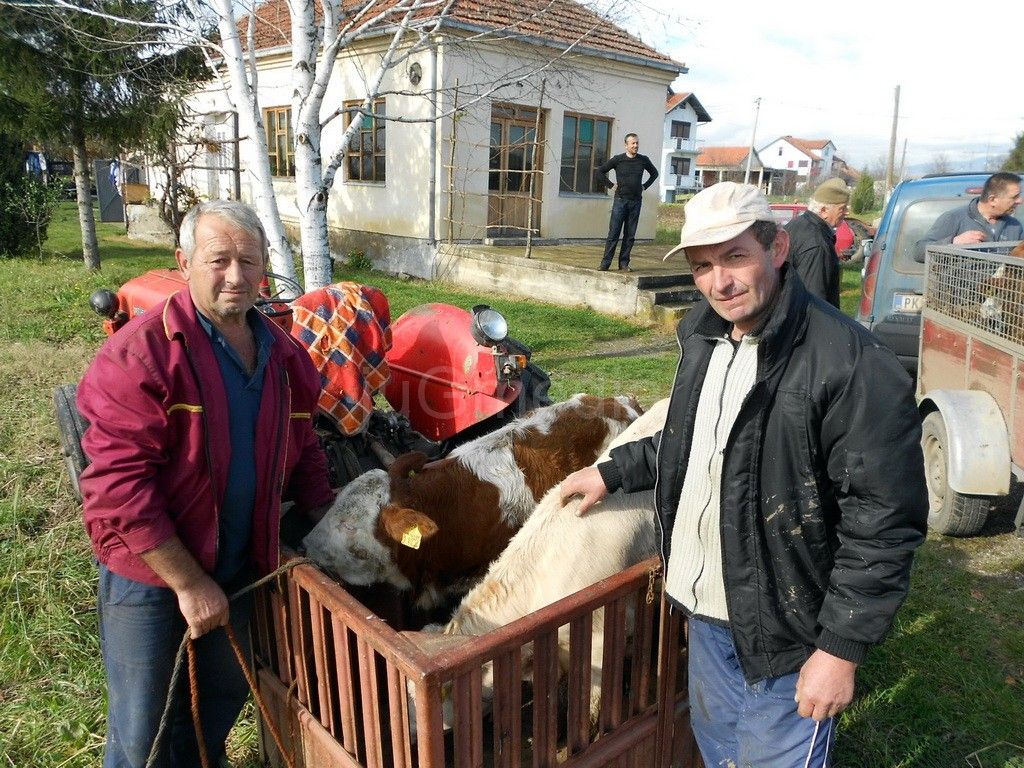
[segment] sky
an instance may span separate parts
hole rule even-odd
[[[712,122],[698,127],[697,138],[709,145],[749,145],[754,124],[756,97],[761,99],[754,144],[758,150],[782,135],[834,141],[838,156],[857,167],[884,165],[891,134],[895,86],[901,86],[895,162],[898,166],[906,139],[906,167],[923,172],[943,154],[954,170],[981,170],[1009,151],[1015,136],[1024,130],[1024,59],[1019,45],[1002,45],[1019,34],[1024,8],[1015,2],[988,7],[984,12],[944,0],[926,4],[892,0],[866,0],[850,4],[790,0],[784,3],[740,3],[716,0],[693,3],[683,0],[636,0],[618,21],[645,42],[690,68],[672,84],[675,92],[691,91],[711,115]]]

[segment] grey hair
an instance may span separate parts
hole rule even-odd
[[[812,197],[808,200],[807,210],[812,213],[819,214],[825,209],[835,204],[824,203]]]
[[[247,204],[240,201],[226,200],[211,200],[200,202],[190,209],[183,219],[180,227],[179,242],[186,261],[190,261],[196,247],[195,231],[201,217],[207,215],[215,217],[245,232],[254,238],[258,237],[262,245],[262,251],[266,259],[268,247],[268,240],[263,225],[254,210]]]

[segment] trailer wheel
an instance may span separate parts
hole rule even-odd
[[[946,458],[948,438],[944,420],[939,412],[935,411],[925,417],[922,427],[922,441],[929,501],[928,528],[949,536],[969,536],[978,533],[986,522],[990,504],[989,497],[957,493],[948,487],[948,467]]]
[[[79,482],[80,475],[89,462],[82,449],[82,437],[88,424],[78,411],[76,404],[76,384],[67,384],[54,389],[55,412],[62,453],[73,493],[78,501],[83,500]]]

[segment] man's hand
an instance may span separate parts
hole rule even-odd
[[[212,578],[207,577],[196,584],[177,593],[179,608],[189,627],[192,639],[197,639],[215,628],[229,624],[229,601],[223,590]]]
[[[845,709],[853,699],[857,664],[834,656],[818,648],[808,659],[801,668],[796,687],[796,700],[798,704],[798,714],[803,717],[811,717],[818,722],[837,715]]]
[[[180,610],[189,627],[192,639],[197,639],[216,627],[226,625],[229,620],[229,602],[223,590],[203,569],[178,538],[174,536],[152,550],[142,553],[141,557],[167,584],[176,594]]]
[[[983,242],[987,240],[987,236],[984,232],[977,230],[972,230],[959,234],[953,238],[952,243],[958,245],[975,244]]]
[[[588,510],[608,494],[608,490],[599,472],[596,467],[588,467],[571,474],[563,480],[560,486],[560,494],[563,505],[573,496],[578,495],[583,496],[577,514],[581,516]]]

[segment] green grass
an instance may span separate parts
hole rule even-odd
[[[145,269],[172,264],[169,249],[135,243],[124,238],[119,225],[100,225],[103,271],[95,276],[82,269],[74,208],[65,205],[53,226],[46,257],[0,262],[0,524],[0,765],[33,768],[82,768],[98,765],[104,741],[104,686],[94,614],[95,573],[77,506],[64,479],[50,397],[53,387],[78,378],[102,339],[100,320],[86,307],[89,292],[99,286],[113,287]],[[835,762],[842,768],[940,768],[969,765],[985,768],[1024,768],[1024,750],[999,743],[1024,744],[1024,542],[1006,531],[1015,508],[1006,506],[982,536],[967,540],[930,539],[915,562],[912,590],[888,641],[872,653],[859,676],[858,698],[840,722]],[[507,315],[514,333],[535,348],[535,361],[551,373],[556,399],[580,390],[603,394],[635,392],[645,404],[664,396],[677,361],[675,351],[660,351],[668,337],[597,313],[480,294],[448,285],[401,280],[378,273],[354,271],[336,275],[377,285],[387,293],[394,315],[425,301],[443,301],[465,306],[487,301]],[[253,768],[259,764],[251,712],[233,736],[231,751],[236,767]],[[843,272],[843,308],[850,312],[859,289],[859,265],[848,265]],[[607,349],[638,348],[626,356],[607,353]],[[970,754],[989,748],[967,763]]]

